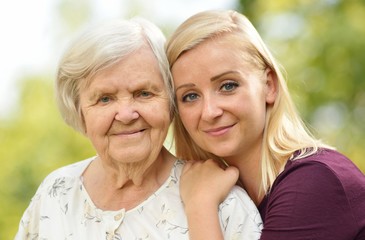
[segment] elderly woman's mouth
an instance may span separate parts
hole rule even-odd
[[[121,136],[136,136],[142,133],[147,129],[144,128],[142,129],[129,130],[125,131],[119,131],[112,134],[112,135]]]

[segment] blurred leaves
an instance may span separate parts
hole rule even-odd
[[[12,239],[17,229],[22,214],[29,203],[37,188],[45,176],[58,167],[84,159],[95,154],[91,146],[86,138],[65,125],[58,113],[57,109],[53,96],[53,84],[41,77],[28,78],[23,83],[22,90],[21,109],[19,109],[18,114],[2,122],[0,126],[0,146],[1,144],[0,155],[2,159],[0,173],[0,206],[0,216],[7,216],[0,218],[0,239]]]

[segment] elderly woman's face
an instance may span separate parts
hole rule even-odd
[[[93,144],[99,156],[103,159],[109,159],[123,163],[130,163],[142,161],[149,159],[155,160],[160,151],[167,133],[170,122],[169,106],[169,102],[163,80],[159,70],[157,61],[151,49],[147,47],[143,47],[130,55],[115,65],[97,74],[89,86],[81,89],[80,94],[80,102],[86,128],[86,134]]]

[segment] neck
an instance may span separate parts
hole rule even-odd
[[[260,152],[256,152],[249,154],[243,154],[239,156],[234,156],[225,158],[226,162],[230,165],[237,167],[239,170],[239,185],[245,189],[250,197],[257,207],[261,203],[263,196],[260,191],[261,181],[262,177],[260,164],[261,160],[260,158],[261,154]]]
[[[160,153],[156,155],[152,154],[149,156],[153,156],[153,159],[150,157],[142,161],[134,162],[123,163],[109,159],[98,159],[97,165],[103,173],[102,177],[105,181],[110,183],[113,187],[117,189],[121,189],[127,184],[131,184],[137,186],[143,186],[144,184],[148,184],[149,180],[154,179],[160,179],[160,177],[165,170],[170,168],[170,164],[166,164],[172,159],[171,157],[172,155],[163,147],[160,152]]]
[[[174,162],[174,158],[167,150],[163,149],[155,161],[152,161],[149,165],[147,160],[140,164],[134,164],[106,165],[103,159],[98,159],[91,164],[84,174],[84,185],[95,205],[104,210],[117,210],[123,208],[130,209],[136,206],[155,192],[166,180],[169,175],[172,166]]]

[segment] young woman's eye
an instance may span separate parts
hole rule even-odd
[[[194,93],[191,93],[187,94],[182,97],[182,101],[185,102],[191,102],[197,100],[199,98],[198,94]]]
[[[228,83],[224,83],[221,87],[221,90],[227,92],[233,91],[235,89],[239,86],[236,82],[226,82]]]

